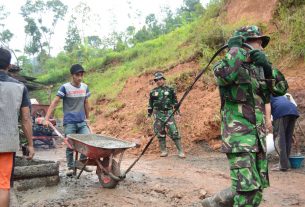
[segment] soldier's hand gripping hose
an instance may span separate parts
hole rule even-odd
[[[249,52],[250,58],[254,63],[256,66],[260,66],[263,67],[264,73],[266,79],[270,79],[272,76],[272,67],[267,58],[264,52],[256,49],[257,50],[252,50]]]

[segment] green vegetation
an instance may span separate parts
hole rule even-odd
[[[294,1],[288,0],[280,0],[280,4],[277,9],[275,17],[273,22],[277,29],[272,35],[273,41],[269,50],[271,52],[273,59],[278,60],[285,56],[291,56],[292,59],[303,58],[305,57],[305,40],[304,36],[305,32],[305,23],[304,19],[305,7],[305,1],[299,0]]]
[[[119,51],[112,49],[98,49],[93,47],[89,44],[82,45],[79,49],[71,52],[62,52],[57,57],[46,60],[44,66],[44,70],[49,72],[39,76],[39,81],[48,84],[56,84],[57,88],[62,83],[68,80],[69,76],[69,67],[74,63],[81,62],[86,69],[85,82],[89,85],[92,95],[91,102],[96,104],[99,100],[106,99],[108,104],[108,108],[104,115],[109,116],[114,112],[124,107],[124,105],[116,100],[116,98],[123,88],[127,79],[131,77],[138,76],[145,73],[152,73],[156,71],[165,71],[179,64],[194,60],[198,61],[204,67],[217,49],[224,44],[236,28],[247,23],[242,21],[233,25],[224,24],[219,15],[224,4],[224,0],[212,0],[205,10],[202,16],[196,20],[181,27],[165,35],[161,35],[156,38]],[[278,7],[274,21],[279,30],[272,34],[272,40],[267,50],[271,56],[272,62],[278,60],[288,53],[294,58],[304,57],[305,53],[305,42],[303,35],[305,32],[305,24],[302,18],[305,11],[304,3],[301,1],[296,5],[287,0],[281,0],[282,4]],[[184,91],[192,81],[198,71],[191,69],[187,72],[183,72],[167,78],[168,82],[180,91]],[[43,101],[47,100],[45,92],[37,91],[33,95]],[[205,84],[213,81],[212,74],[210,71],[202,80]],[[259,24],[265,32],[266,30],[266,25]],[[141,120],[142,115],[139,115],[139,120]],[[58,90],[54,89],[53,94]]]
[[[224,43],[224,37],[218,38],[211,32],[211,28],[222,30],[216,18],[209,19],[205,14],[199,20],[181,27],[166,35],[162,35],[155,39],[138,44],[131,48],[118,52],[112,50],[104,51],[88,47],[83,47],[81,53],[84,67],[88,70],[85,81],[90,87],[92,94],[92,101],[94,102],[100,98],[115,99],[124,86],[126,80],[130,77],[159,70],[166,70],[193,57],[197,59],[204,50],[202,63],[209,59],[213,52],[209,47],[215,48]],[[57,57],[46,60],[44,67],[49,72],[39,76],[39,81],[48,84],[61,83],[68,80],[69,74],[69,68],[72,63],[78,60],[78,54],[66,53],[61,52]],[[208,16],[215,13],[215,5],[222,5],[220,0],[211,2],[211,8],[214,12],[210,12],[209,6],[206,10]],[[42,93],[37,92],[33,93],[41,98]]]
[[[111,116],[114,113],[125,107],[125,104],[118,101],[113,101],[109,103],[105,112],[104,111],[104,116],[107,117]]]

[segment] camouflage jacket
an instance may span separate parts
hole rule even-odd
[[[221,99],[221,116],[222,120],[221,125],[221,131],[223,143],[222,147],[222,151],[226,153],[253,152],[259,151],[259,142],[265,152],[266,150],[266,135],[265,120],[264,116],[265,112],[265,104],[270,102],[270,93],[276,96],[285,94],[288,88],[287,82],[282,74],[277,69],[273,68],[272,79],[265,80],[264,75],[263,68],[256,66],[252,63],[245,62],[247,58],[245,49],[234,47],[226,54],[224,59],[217,63],[214,68],[214,73],[217,84],[219,88]]]
[[[149,100],[148,107],[148,111],[154,111],[152,110],[159,111],[167,111],[173,109],[177,104],[178,103],[176,94],[173,88],[168,86],[159,86],[161,87],[157,87],[151,90]]]

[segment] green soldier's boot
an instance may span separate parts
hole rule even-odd
[[[166,157],[168,154],[166,147],[166,140],[164,139],[159,139],[159,143],[160,149],[161,152],[160,157]]]
[[[178,156],[181,158],[185,158],[186,157],[183,151],[181,144],[181,140],[179,139],[175,139],[174,142],[177,148],[178,152]]]

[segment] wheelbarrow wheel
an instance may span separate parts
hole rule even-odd
[[[108,175],[107,175],[104,173],[102,171],[98,166],[96,172],[96,173],[98,177],[99,181],[104,188],[110,188],[108,189],[115,188],[119,181],[115,180]],[[112,167],[111,171],[115,176],[119,176],[120,175],[120,171],[118,163],[113,159],[112,163]],[[103,167],[107,168],[109,164],[109,160],[108,159],[104,159],[102,162]]]

